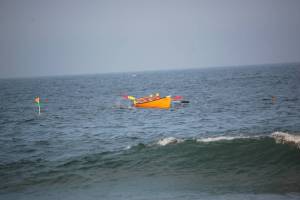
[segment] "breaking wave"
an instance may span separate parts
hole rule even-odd
[[[156,143],[159,145],[164,146],[169,144],[173,144],[180,143],[184,141],[183,139],[178,139],[174,137],[169,137],[161,139]]]
[[[300,192],[300,159],[299,136],[288,133],[280,132],[275,132],[267,136],[226,136],[210,137],[194,139],[186,139],[171,137],[167,137],[148,144],[138,144],[117,152],[111,152],[93,153],[71,158],[61,161],[33,160],[29,162],[23,161],[16,162],[0,165],[0,173],[3,180],[6,180],[0,184],[0,189],[11,188],[21,188],[27,185],[44,184],[70,184],[84,181],[89,182],[123,178],[129,176],[175,176],[179,175],[191,178],[195,176],[202,181],[205,186],[210,185],[211,187],[228,188],[234,187],[243,192],[249,192],[247,188],[257,192]],[[18,176],[10,176],[13,168],[15,174],[21,173],[26,174],[21,178]]]
[[[296,145],[300,150],[300,135],[293,135],[288,133],[280,132],[275,132],[270,135],[275,139],[276,143],[287,144],[291,144]]]
[[[268,136],[254,135],[256,136],[245,136],[241,135],[237,136],[222,136],[210,137],[206,137],[195,139],[185,139],[172,137],[168,137],[158,140],[156,144],[161,146],[165,146],[169,144],[176,144],[184,142],[184,141],[193,140],[197,142],[207,143],[227,141],[240,140],[261,140],[269,138],[273,138],[277,144],[287,144],[294,145],[298,148],[300,148],[300,135],[294,135],[289,133],[281,132],[275,132]]]

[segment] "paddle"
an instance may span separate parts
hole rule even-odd
[[[172,99],[172,101],[183,103],[189,103],[189,101],[185,100],[181,100],[184,98],[181,96],[174,96]]]
[[[184,97],[180,96],[176,96],[172,97],[172,100],[174,101],[178,101],[182,99]]]

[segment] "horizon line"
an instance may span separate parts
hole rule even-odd
[[[111,74],[132,73],[154,72],[167,71],[175,71],[192,70],[214,68],[238,67],[245,67],[264,66],[268,66],[266,65],[272,66],[285,65],[283,64],[294,65],[299,65],[300,61],[296,62],[288,62],[268,63],[257,64],[233,65],[212,65],[199,67],[181,68],[158,69],[135,70],[129,71],[117,71],[105,72],[85,73],[77,73],[73,74],[69,73],[65,74],[42,75],[24,76],[18,76],[0,77],[0,80],[11,79],[31,79],[42,78],[61,77],[82,76],[100,75]]]

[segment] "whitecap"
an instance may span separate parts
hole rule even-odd
[[[206,143],[211,142],[221,141],[228,140],[226,141],[230,140],[241,139],[246,139],[250,137],[248,136],[221,136],[217,137],[214,137],[202,138],[195,140],[198,142],[208,142]]]
[[[161,139],[156,143],[159,145],[164,146],[169,144],[173,144],[180,143],[184,141],[183,139],[178,139],[174,137],[169,137]]]
[[[132,148],[132,147],[133,146],[129,145],[125,147],[125,150],[128,150]]]
[[[287,144],[295,144],[299,149],[300,147],[300,135],[293,135],[288,133],[282,132],[275,132],[270,135],[275,139],[276,143]]]

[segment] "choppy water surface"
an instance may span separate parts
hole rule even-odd
[[[300,65],[278,65],[272,66],[232,67],[191,70],[77,76],[35,78],[31,79],[4,79],[0,81],[0,199],[300,199]],[[121,95],[128,94],[136,96],[143,96],[157,92],[164,95],[182,95],[190,104],[176,104],[169,110],[151,110],[128,108],[128,102],[122,99]],[[39,117],[33,100],[36,95],[41,96],[42,113]]]

